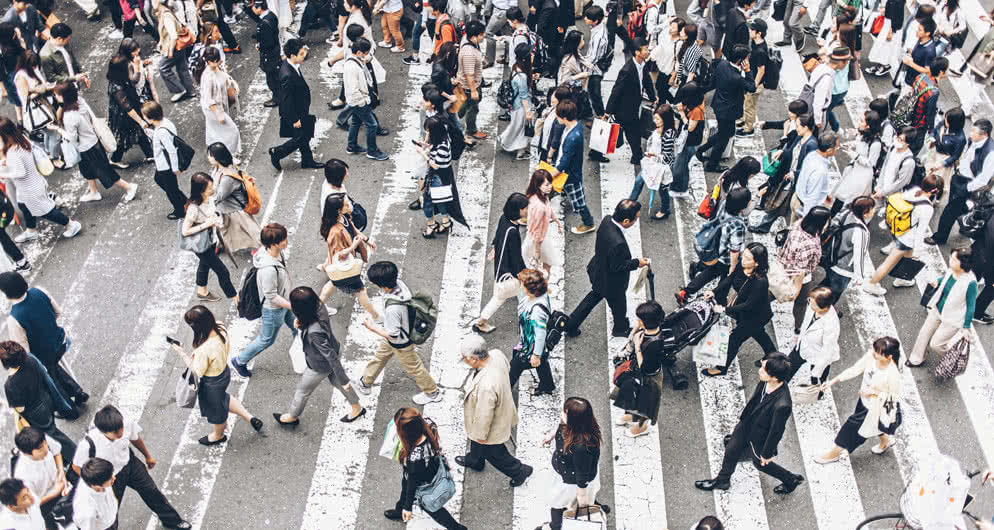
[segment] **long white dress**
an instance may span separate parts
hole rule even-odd
[[[205,70],[201,79],[200,88],[201,93],[200,100],[205,119],[206,131],[206,142],[208,146],[216,142],[222,142],[233,155],[241,151],[241,139],[239,130],[237,125],[230,115],[230,108],[227,93],[229,75],[221,70],[214,70],[208,66]],[[220,107],[224,114],[224,124],[218,121],[215,112],[209,108],[213,105]]]

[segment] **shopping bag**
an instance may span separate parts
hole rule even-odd
[[[876,17],[873,22],[871,28],[870,32],[874,37],[878,36],[883,28],[886,18],[881,14]]]
[[[621,130],[620,125],[600,119],[594,119],[591,129],[591,134],[589,146],[591,150],[599,152],[603,154],[610,154],[614,152],[617,144],[618,136]]]
[[[195,373],[187,367],[184,371],[181,377],[177,382],[175,389],[175,395],[177,406],[181,408],[193,408],[197,402],[199,381]]]
[[[692,350],[693,360],[696,364],[714,366],[724,366],[726,361],[726,357],[731,329],[726,317],[722,317],[714,324],[703,339]]]
[[[711,193],[703,198],[697,210],[698,215],[703,218],[708,220],[713,219],[717,213],[718,205],[718,201],[720,194],[720,184],[716,184]]]
[[[941,379],[946,379],[956,377],[965,372],[969,361],[970,349],[970,340],[964,337],[959,340],[948,350],[943,355],[934,370],[935,376]]]
[[[793,405],[802,405],[815,403],[818,399],[818,395],[821,391],[820,385],[798,385],[790,388]]]
[[[399,455],[401,446],[401,442],[397,432],[395,423],[393,419],[391,419],[386,428],[379,451],[379,455],[392,460],[396,462],[399,461]]]
[[[306,368],[306,363],[303,349],[302,334],[298,332],[292,342],[288,352],[293,369],[298,374],[303,374]]]
[[[591,506],[579,507],[574,510],[565,512],[561,526],[562,530],[602,530],[605,526],[605,520],[603,511],[600,506],[595,504]]]
[[[69,169],[79,164],[81,158],[78,151],[74,145],[65,140],[60,141],[64,162],[65,164],[63,169]]]
[[[777,259],[770,260],[768,274],[769,292],[775,297],[777,301],[782,303],[792,301],[796,292],[794,282]]]

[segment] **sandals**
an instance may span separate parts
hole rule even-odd
[[[439,225],[433,222],[427,224],[422,233],[422,234],[425,239],[434,239],[435,234],[439,232]]]
[[[438,224],[438,228],[435,233],[442,234],[446,234],[450,232],[452,227],[452,220],[447,220],[449,221],[442,222]]]

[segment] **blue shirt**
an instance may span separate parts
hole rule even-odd
[[[804,161],[803,168],[797,178],[795,192],[798,199],[801,203],[801,208],[798,213],[801,218],[812,208],[819,205],[823,205],[825,200],[829,194],[829,161],[817,151],[808,154]]]

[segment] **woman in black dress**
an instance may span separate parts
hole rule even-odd
[[[542,530],[548,527],[554,530],[562,528],[564,511],[574,504],[581,507],[597,504],[606,512],[607,508],[596,502],[596,495],[601,486],[599,478],[599,461],[602,436],[591,405],[588,400],[578,397],[570,397],[565,400],[560,422],[553,434],[544,440],[544,446],[555,442],[555,450],[552,456],[552,466],[561,480],[550,493],[551,497],[551,521],[535,530]]]
[[[117,141],[117,149],[111,156],[111,164],[122,169],[128,168],[127,164],[121,162],[124,154],[134,146],[139,146],[145,156],[145,163],[153,160],[153,152],[150,139],[145,130],[152,127],[139,112],[146,100],[139,93],[130,76],[129,66],[131,58],[121,55],[116,55],[111,60],[107,71],[109,106],[109,125]]]

